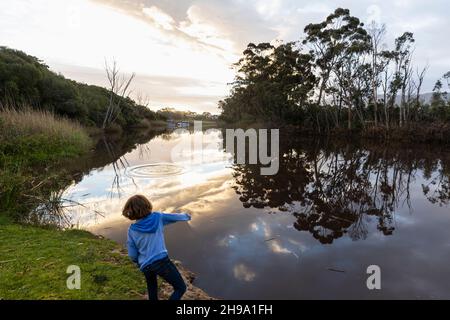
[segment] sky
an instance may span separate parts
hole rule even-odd
[[[450,69],[450,43],[448,35],[450,28],[450,6],[447,0],[345,0],[339,1],[321,0],[106,0],[0,0],[0,45],[22,50],[43,60],[52,70],[77,81],[105,86],[106,80],[104,69],[105,61],[116,61],[123,74],[137,73],[133,83],[131,96],[148,102],[151,109],[166,107],[203,112],[218,113],[217,102],[228,94],[234,73],[231,67],[249,42],[292,41],[302,39],[304,26],[312,22],[319,22],[338,7],[348,8],[356,16],[366,23],[373,21],[386,24],[387,30],[386,45],[391,46],[395,38],[405,31],[412,31],[416,37],[415,63],[421,68],[428,64],[429,68],[423,91],[431,91],[436,80]]]

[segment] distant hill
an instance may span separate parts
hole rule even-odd
[[[48,66],[35,57],[28,55],[23,52],[0,46],[0,103],[5,106],[15,106],[16,108],[29,107],[49,110],[61,116],[76,120],[85,125],[101,127],[110,100],[110,92],[102,87],[80,83],[66,78],[49,70]],[[117,118],[116,123],[122,127],[131,127],[145,119],[154,120],[162,117],[147,108],[137,104],[129,98],[122,98],[116,95],[116,101],[120,101],[121,111]]]
[[[424,93],[420,95],[420,99],[422,103],[427,104],[429,104],[431,101],[433,93],[431,92],[427,93]],[[396,104],[399,104],[401,101],[401,95],[397,95],[396,102]],[[448,93],[446,94],[447,100],[450,100],[450,93]],[[379,95],[379,99],[381,99],[383,98],[382,95]]]
[[[423,93],[425,94],[421,94],[420,98],[424,103],[429,104],[431,101],[433,93]],[[446,96],[447,100],[449,100],[450,98],[450,93],[447,93]]]

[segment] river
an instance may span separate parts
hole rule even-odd
[[[156,210],[167,212],[186,211],[192,214],[192,222],[167,226],[166,241],[171,257],[178,260],[197,275],[195,284],[214,297],[230,299],[349,299],[450,298],[450,282],[441,280],[450,278],[450,226],[449,200],[450,196],[450,153],[439,146],[430,145],[410,147],[369,143],[305,139],[294,133],[280,132],[280,170],[276,176],[261,176],[259,165],[235,165],[231,156],[223,149],[223,130],[214,129],[201,132],[167,132],[156,135],[128,150],[115,152],[106,140],[91,159],[101,158],[106,160],[93,164],[63,192],[63,198],[74,204],[67,209],[66,222],[124,244],[129,221],[121,216],[121,208],[128,197],[136,193],[148,195]],[[372,265],[380,266],[381,273],[381,290],[368,290],[366,282],[368,277],[367,268]],[[202,141],[202,152],[181,150],[179,146],[198,140]]]

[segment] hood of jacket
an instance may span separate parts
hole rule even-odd
[[[160,222],[160,215],[156,212],[151,213],[151,214],[144,218],[139,220],[130,226],[130,229],[134,231],[145,233],[155,233],[159,226]]]

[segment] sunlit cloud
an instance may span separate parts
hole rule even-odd
[[[389,2],[344,0],[339,3],[329,0],[314,2],[303,0],[195,0],[173,1],[149,0],[43,0],[37,1],[15,0],[2,0],[0,4],[0,44],[19,49],[43,59],[52,69],[78,81],[101,85],[106,85],[103,69],[105,59],[116,59],[122,71],[126,73],[137,72],[133,92],[149,96],[151,108],[172,107],[186,110],[218,112],[217,102],[228,94],[234,73],[231,67],[249,42],[272,42],[277,39],[292,41],[302,39],[303,29],[308,23],[321,21],[338,6],[347,8],[366,23],[374,20],[380,23],[386,23],[388,32],[386,43],[391,46],[395,38],[405,31],[414,31],[416,39],[415,62],[420,66],[431,65],[423,89],[430,92],[434,83],[446,70],[450,64],[448,53],[450,47],[444,32],[450,28],[447,0],[436,0],[431,3],[415,0],[397,0]]]
[[[167,30],[171,31],[175,29],[175,21],[172,17],[161,10],[155,6],[153,6],[149,8],[143,8],[142,11],[145,16],[150,18],[155,24],[155,25],[164,29]]]

